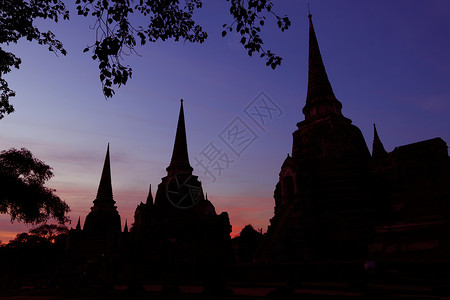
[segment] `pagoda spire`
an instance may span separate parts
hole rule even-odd
[[[180,111],[178,121],[175,139],[174,145],[173,152],[170,164],[166,169],[169,176],[178,173],[192,173],[193,169],[190,165],[188,156],[187,143],[184,115],[183,104],[183,99],[181,99]]]
[[[128,233],[129,232],[127,223],[127,219],[126,219],[123,232],[126,233]]]
[[[373,158],[377,158],[385,156],[387,153],[379,137],[377,132],[375,123],[373,124],[374,128],[374,136],[372,152],[372,156]]]
[[[79,216],[77,224],[75,230],[80,231],[81,231],[81,229],[80,216]]]
[[[333,113],[334,114],[342,115],[341,111],[342,105],[336,98],[333,91],[327,75],[318,44],[312,21],[312,15],[308,14],[309,22],[309,50],[308,73],[308,84],[306,104],[302,110],[307,121],[317,116]]]
[[[92,207],[92,210],[102,210],[115,209],[112,190],[111,177],[110,161],[109,148],[109,143],[108,143],[106,155],[101,177],[98,189],[96,198],[94,201],[94,207]]]
[[[150,183],[149,190],[146,202],[147,205],[153,205],[153,199],[152,194],[151,185]]]

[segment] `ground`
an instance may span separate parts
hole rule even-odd
[[[354,282],[304,282],[298,287],[291,289],[285,285],[274,283],[260,286],[256,283],[251,286],[243,286],[238,283],[230,283],[231,294],[221,297],[202,294],[203,289],[200,284],[182,285],[178,293],[163,292],[161,284],[144,285],[144,291],[134,292],[127,291],[125,286],[116,286],[112,289],[67,287],[43,288],[30,287],[17,290],[12,289],[0,291],[0,299],[30,299],[49,300],[70,299],[74,300],[125,299],[225,299],[233,300],[246,299],[258,300],[263,299],[327,299],[341,297],[355,299],[450,299],[449,294],[445,287],[439,287],[434,284],[418,283],[401,283],[393,284]]]

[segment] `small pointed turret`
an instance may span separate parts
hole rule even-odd
[[[153,199],[152,195],[151,184],[150,184],[149,188],[148,197],[147,195],[146,205],[153,205]]]
[[[110,157],[109,152],[109,143],[108,143],[106,156],[99,185],[97,195],[94,201],[94,206],[91,210],[104,210],[115,209],[113,197],[112,187],[111,180]]]
[[[124,227],[124,231],[122,232],[127,233],[129,232],[127,223],[127,219],[126,219]]]
[[[190,165],[188,156],[187,143],[186,133],[185,126],[183,104],[183,100],[181,99],[180,111],[178,121],[177,128],[174,145],[173,152],[170,164],[167,168],[168,176],[173,175],[180,172],[187,173],[192,173],[193,169]]]
[[[81,229],[80,216],[79,216],[77,224],[75,230],[80,231],[81,231]]]
[[[306,121],[319,115],[323,115],[332,113],[335,114],[342,115],[341,111],[342,105],[336,98],[333,91],[327,75],[321,55],[317,40],[312,21],[312,17],[309,13],[309,50],[308,73],[308,86],[306,104],[303,109]]]
[[[372,152],[372,156],[373,158],[377,158],[384,157],[387,153],[379,137],[377,132],[375,123],[373,124],[374,128],[374,136]]]

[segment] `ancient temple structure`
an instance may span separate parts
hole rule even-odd
[[[378,260],[407,260],[430,261],[438,262],[439,266],[447,266],[441,263],[450,261],[450,161],[447,144],[441,139],[437,138],[397,147],[391,152],[386,151],[378,135],[376,128],[374,128],[374,136],[371,167],[376,194],[379,214],[376,222],[374,237],[369,246],[369,252],[372,258]],[[438,273],[437,266],[434,273]]]
[[[108,144],[104,163],[97,194],[90,211],[85,220],[83,228],[82,229],[79,218],[76,228],[71,231],[69,237],[69,250],[82,259],[96,259],[115,252],[121,244],[122,237],[121,222],[120,216],[114,201],[113,196],[111,178],[110,157]]]
[[[97,194],[90,212],[87,216],[83,228],[79,219],[75,229],[70,230],[68,245],[68,252],[76,263],[75,267],[93,282],[100,279],[103,283],[110,284],[118,279],[128,284],[129,288],[139,288],[144,280],[156,280],[167,285],[177,286],[183,280],[203,280],[207,289],[216,290],[224,289],[224,278],[227,268],[234,259],[231,244],[231,227],[227,212],[217,214],[214,206],[205,196],[200,182],[189,162],[183,104],[181,99],[181,103],[172,156],[166,176],[162,178],[153,201],[151,186],[145,203],[140,203],[136,208],[134,222],[129,232],[127,222],[122,233],[120,216],[115,205],[112,191],[109,146],[108,146]]]
[[[155,276],[162,278],[173,275],[174,270],[178,270],[179,279],[190,274],[190,280],[197,278],[205,278],[205,273],[222,273],[231,256],[231,227],[227,212],[217,214],[214,206],[203,193],[202,185],[197,176],[193,175],[193,169],[189,162],[183,104],[182,99],[180,109],[173,151],[170,163],[166,169],[167,175],[160,180],[154,201],[150,187],[146,203],[139,204],[135,212],[135,219],[131,230],[132,238],[139,241],[141,249],[146,249],[141,262],[146,263],[151,273],[144,275],[148,278]]]
[[[311,17],[309,14],[309,43],[308,88],[303,112],[305,119],[297,124],[297,129],[293,134],[292,156],[288,155],[282,166],[274,194],[275,204],[274,216],[270,221],[269,229],[258,251],[257,259],[262,262],[321,262],[381,259],[386,260],[400,258],[406,260],[419,257],[449,258],[450,230],[449,222],[450,186],[449,160],[446,143],[438,138],[395,148],[391,153],[386,151],[374,126],[373,150],[371,155],[360,130],[342,114],[342,103],[336,98],[326,72],[319,48]]]
[[[360,130],[342,112],[342,104],[335,96],[322,59],[312,21],[309,14],[309,41],[308,84],[305,103],[302,110],[304,117],[293,133],[292,154],[287,156],[282,165],[274,193],[275,207],[269,228],[258,247],[260,236],[248,238],[247,246],[243,241],[240,256],[241,261],[252,264],[254,256],[257,263],[267,263],[260,274],[254,269],[247,269],[242,278],[246,279],[259,276],[292,282],[300,279],[294,277],[342,277],[344,272],[353,279],[360,277],[365,262],[374,260],[383,264],[386,271],[400,270],[409,276],[438,276],[450,269],[450,161],[447,144],[441,139],[437,138],[397,147],[391,152],[386,150],[375,126],[371,154]],[[204,193],[202,185],[189,162],[183,101],[181,100],[173,150],[167,172],[158,185],[154,198],[150,187],[146,201],[139,204],[135,211],[133,224],[129,233],[127,222],[122,233],[120,218],[113,197],[108,146],[97,195],[82,229],[80,222],[69,234],[69,249],[79,261],[97,259],[97,273],[129,280],[129,287],[142,285],[143,281],[156,281],[175,286],[184,281],[204,280],[206,288],[218,290],[223,289],[228,266],[233,263],[230,222],[227,212],[217,214],[214,206]],[[412,262],[427,262],[417,268]]]
[[[275,192],[275,215],[272,219],[269,231],[259,254],[260,259],[267,260],[310,261],[332,259],[359,258],[366,256],[367,240],[371,234],[373,211],[373,201],[370,182],[370,154],[360,130],[347,118],[341,112],[342,104],[335,96],[328,78],[322,59],[312,21],[309,14],[309,46],[308,87],[305,106],[302,108],[305,119],[297,124],[298,129],[293,133],[292,156],[288,155],[282,166]]]
[[[180,109],[172,157],[169,165],[166,169],[167,175],[162,178],[156,193],[154,202],[150,185],[149,193],[145,204],[141,202],[138,206],[135,213],[135,220],[132,231],[137,232],[141,232],[151,230],[152,225],[155,221],[170,217],[174,222],[182,224],[186,219],[195,217],[199,222],[212,216],[217,216],[213,205],[204,195],[201,182],[198,180],[198,176],[193,175],[193,169],[189,163],[187,142],[184,117],[183,102],[181,101]]]
[[[113,199],[110,164],[109,145],[108,145],[105,160],[96,198],[93,202],[94,204],[86,218],[83,230],[87,232],[97,233],[108,233],[121,232],[121,223],[120,216],[115,205],[116,202]]]

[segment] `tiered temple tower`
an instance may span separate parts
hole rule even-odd
[[[173,151],[170,163],[166,169],[167,175],[162,178],[157,190],[154,203],[150,188],[146,203],[141,203],[138,207],[137,211],[139,218],[135,218],[134,231],[144,230],[144,223],[148,223],[150,217],[142,218],[143,214],[149,214],[149,209],[161,216],[164,215],[187,215],[195,211],[205,209],[205,213],[215,211],[214,207],[209,201],[204,198],[201,182],[198,180],[198,176],[193,175],[193,169],[190,165],[189,161],[187,143],[183,104],[183,100],[181,100],[180,109],[174,144]]]
[[[259,251],[258,258],[263,261],[312,261],[362,259],[366,256],[368,240],[372,229],[373,200],[371,194],[369,161],[370,163],[370,154],[361,132],[351,121],[342,114],[342,104],[335,96],[325,69],[319,48],[311,17],[309,14],[309,45],[308,86],[305,106],[302,109],[305,119],[297,124],[298,129],[293,133],[292,157],[288,155],[282,166],[275,192],[275,213],[265,239]]]
[[[192,175],[193,169],[190,165],[189,161],[187,143],[183,103],[181,99],[180,109],[176,133],[171,161],[168,167],[166,168],[167,174],[162,180],[158,187],[155,199],[155,207],[164,207],[166,211],[178,211],[193,208],[198,204],[203,205],[205,201],[201,183],[196,175]]]
[[[218,215],[212,203],[204,197],[202,185],[197,176],[193,175],[193,169],[189,162],[183,103],[181,99],[179,115],[173,151],[170,163],[166,169],[168,174],[162,178],[157,190],[154,203],[150,188],[146,203],[139,204],[135,212],[135,221],[131,230],[132,237],[141,242],[139,249],[145,249],[145,254],[136,250],[137,255],[142,257],[141,262],[146,264],[145,270],[151,270],[149,274],[144,274],[145,278],[167,281],[177,273],[177,281],[201,279],[218,280],[224,275],[224,268],[232,258],[231,240],[230,236],[231,230],[228,214],[224,212]]]
[[[76,259],[77,268],[82,268],[87,280],[99,277],[102,277],[105,282],[112,282],[115,273],[112,270],[112,266],[116,264],[122,253],[119,249],[123,246],[124,235],[121,231],[121,219],[114,202],[112,189],[111,178],[110,157],[108,144],[105,160],[96,197],[89,213],[86,217],[83,229],[81,227],[81,223],[79,218],[75,229],[70,231],[67,247],[70,252]],[[87,281],[86,284],[91,284]]]
[[[113,200],[113,196],[111,180],[110,158],[109,151],[109,143],[108,145],[105,160],[101,177],[96,198],[93,202],[94,204],[86,218],[83,230],[90,233],[117,233],[121,232],[121,223],[120,216],[115,205],[116,202]]]

